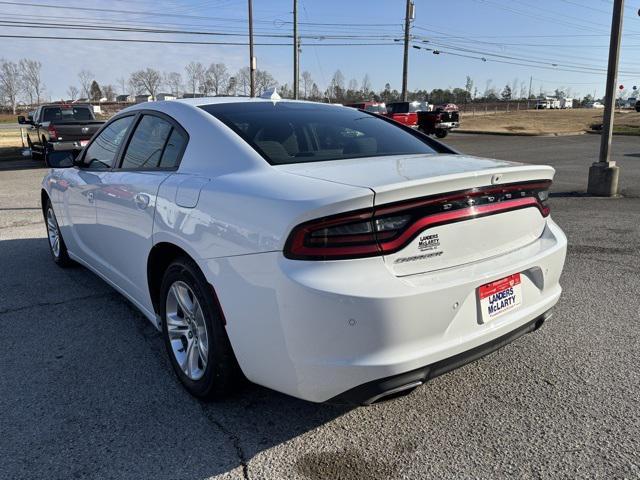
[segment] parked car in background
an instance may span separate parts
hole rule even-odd
[[[554,168],[467,156],[388,118],[344,107],[315,103],[232,97],[218,97],[134,105],[118,113],[96,134],[70,168],[50,169],[42,184],[41,198],[52,258],[61,267],[74,260],[89,268],[129,299],[161,332],[174,372],[193,396],[209,399],[226,395],[242,373],[253,382],[306,400],[366,403],[407,392],[434,377],[476,359],[541,326],[561,295],[559,280],[566,254],[567,238],[550,217],[548,195]],[[140,357],[120,347],[113,352],[124,362]],[[114,338],[90,338],[86,343],[113,342]]]
[[[602,109],[605,108],[603,103],[596,101],[595,102],[591,102],[586,105],[586,108]]]
[[[426,102],[420,102],[414,101],[412,102],[394,102],[387,104],[387,109],[386,116],[402,124],[415,128],[417,128],[417,123],[418,119],[417,112],[422,111],[429,111],[429,104]]]
[[[69,104],[51,104],[40,106],[26,118],[22,116],[18,116],[18,123],[26,126],[26,132],[27,142],[33,157],[42,159],[46,165],[50,166],[50,157],[53,152],[67,152],[80,151],[87,143],[104,122],[96,120],[91,105]]]
[[[367,111],[372,113],[379,114],[385,114],[387,111],[385,103],[381,102],[368,101],[366,102],[361,102],[346,104],[344,105],[348,107],[355,108]]]
[[[436,106],[433,110],[427,111],[417,111],[417,129],[428,135],[434,134],[439,138],[444,138],[448,135],[449,131],[460,126],[459,113],[458,107],[453,103]]]
[[[640,112],[640,100],[638,100],[637,102],[636,100],[635,106],[635,110],[638,112]]]

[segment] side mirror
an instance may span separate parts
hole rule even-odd
[[[81,150],[72,150],[68,151],[51,152],[49,155],[48,160],[49,165],[54,168],[68,168],[76,166],[79,166],[81,162],[81,158],[79,154]]]
[[[25,117],[25,116],[21,116],[23,115],[17,117],[18,123],[22,125],[27,124],[27,121]]]

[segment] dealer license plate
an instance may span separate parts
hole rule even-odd
[[[482,323],[487,323],[504,314],[518,308],[522,302],[521,279],[520,272],[478,287],[478,293],[482,317]]]

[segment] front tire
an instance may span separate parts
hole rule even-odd
[[[49,247],[50,252],[55,263],[59,266],[63,268],[71,266],[73,262],[68,255],[68,252],[60,231],[58,223],[50,200],[48,198],[45,205],[44,215]]]
[[[435,132],[435,136],[440,139],[445,138],[448,134],[448,130],[444,129],[437,129]]]
[[[201,271],[194,262],[187,258],[179,258],[167,268],[162,282],[160,298],[160,313],[162,321],[164,343],[174,371],[184,386],[192,395],[205,400],[219,399],[230,393],[240,377],[239,368],[226,333],[223,321],[209,285]]]

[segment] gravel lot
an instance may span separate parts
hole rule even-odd
[[[3,333],[0,352],[0,478],[102,478],[204,479],[208,478],[305,479],[546,478],[640,478],[640,351],[640,248],[640,145],[636,136],[614,138],[615,159],[622,165],[622,199],[600,199],[583,196],[589,164],[597,157],[599,137],[589,135],[553,138],[452,135],[446,142],[466,153],[554,165],[558,170],[551,213],[568,234],[570,245],[563,282],[565,291],[552,319],[540,330],[479,361],[438,378],[408,396],[362,409],[310,404],[251,385],[223,403],[202,404],[188,396],[173,377],[160,336],[129,303],[84,268],[59,270],[49,258],[39,206],[39,183],[45,171],[32,161],[0,162],[0,327]]]

